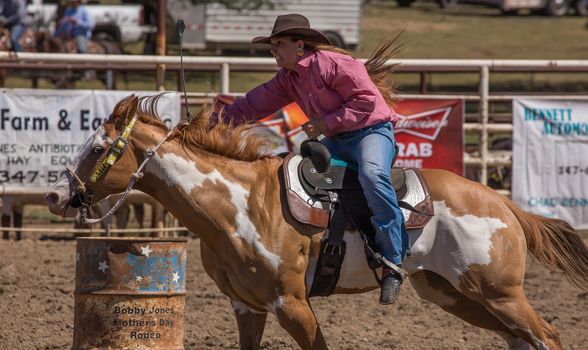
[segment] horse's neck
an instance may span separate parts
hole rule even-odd
[[[140,182],[138,188],[151,195],[159,201],[179,219],[188,229],[200,235],[203,240],[208,240],[201,235],[209,233],[218,236],[219,231],[227,234],[250,229],[249,225],[254,225],[249,218],[249,212],[258,209],[250,207],[249,200],[251,193],[257,193],[265,184],[257,182],[259,171],[255,163],[234,160],[211,154],[195,148],[189,149],[180,145],[177,139],[164,143],[158,152],[147,164],[144,178]],[[163,136],[149,142],[144,142],[145,147],[153,147]]]

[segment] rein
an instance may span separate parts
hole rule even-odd
[[[69,165],[66,169],[77,183],[75,192],[77,195],[86,194],[86,200],[81,202],[81,208],[80,208],[82,223],[87,224],[91,224],[98,223],[111,216],[115,213],[124,202],[133,188],[137,181],[143,177],[143,169],[146,165],[154,156],[163,143],[167,141],[175,129],[170,130],[162,140],[154,147],[145,151],[145,158],[137,170],[138,171],[132,173],[126,189],[123,194],[116,202],[110,210],[100,218],[88,218],[88,209],[92,206],[93,196],[93,192],[86,183],[84,183]],[[106,157],[101,164],[96,167],[89,180],[90,183],[96,183],[101,180],[114,164],[122,155],[128,144],[128,137],[137,119],[137,115],[135,115],[118,138],[113,143]]]

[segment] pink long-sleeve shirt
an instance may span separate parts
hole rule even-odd
[[[244,98],[238,99],[232,104],[225,107],[223,119],[231,119],[236,124],[251,122],[269,115],[292,102],[297,102],[309,119],[324,118],[328,129],[324,134],[330,136],[371,126],[386,121],[395,122],[398,118],[392,108],[388,106],[378,89],[371,80],[362,62],[347,55],[329,51],[321,50],[316,52],[307,51],[299,61],[296,72],[285,68],[280,69],[274,78],[248,92]]]

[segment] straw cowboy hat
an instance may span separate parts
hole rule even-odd
[[[271,37],[282,36],[294,36],[303,40],[306,41],[318,44],[325,44],[330,45],[330,41],[325,35],[318,31],[310,28],[309,20],[305,16],[298,14],[279,15],[275,22],[270,36],[258,36],[251,40],[251,43],[271,44]]]

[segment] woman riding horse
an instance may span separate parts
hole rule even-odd
[[[393,124],[398,118],[387,102],[391,91],[386,85],[380,90],[371,77],[365,65],[342,50],[334,48],[323,34],[311,28],[307,18],[298,14],[277,16],[271,36],[253,38],[252,43],[270,44],[272,54],[281,69],[273,79],[255,88],[246,94],[245,98],[225,106],[220,98],[216,100],[216,111],[222,110],[222,120],[231,121],[235,124],[253,121],[264,117],[295,101],[311,119],[302,128],[311,139],[323,135],[327,136],[320,142],[326,145],[333,156],[357,167],[360,181],[367,202],[373,214],[371,221],[375,229],[375,241],[387,267],[383,269],[380,304],[392,304],[397,298],[403,276],[401,264],[408,248],[408,239],[403,218],[390,177],[392,164],[395,154],[395,142]]]

